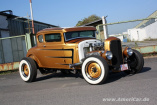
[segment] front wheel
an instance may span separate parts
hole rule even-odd
[[[128,58],[128,63],[130,67],[131,70],[127,71],[125,71],[125,73],[130,74],[135,74],[141,72],[142,69],[144,65],[144,60],[142,54],[136,50],[133,50],[133,55]]]
[[[37,67],[35,62],[32,58],[26,57],[22,59],[19,65],[19,72],[22,79],[26,82],[31,82],[35,81],[37,74]]]
[[[94,85],[103,83],[106,79],[107,79],[108,75],[109,68],[107,63],[104,58],[103,58],[99,56],[91,56],[87,58],[86,58],[83,63],[82,66],[82,74],[84,78],[89,84],[93,84]]]

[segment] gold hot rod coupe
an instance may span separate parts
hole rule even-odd
[[[36,34],[37,44],[36,46],[30,49],[27,53],[26,57],[23,58],[20,63],[19,68],[19,72],[22,79],[26,82],[31,82],[36,80],[37,72],[37,68],[41,73],[45,73],[50,71],[53,72],[59,70],[62,72],[69,71],[80,71],[82,74],[85,80],[90,84],[100,84],[104,82],[107,78],[110,71],[113,72],[119,72],[124,71],[124,72],[129,74],[133,74],[137,73],[141,71],[144,65],[144,60],[142,55],[137,51],[128,47],[126,47],[123,51],[122,47],[120,39],[119,39],[115,37],[110,37],[103,42],[100,42],[102,41],[96,39],[96,28],[92,27],[74,27],[72,28],[50,28],[44,29],[40,31]]]

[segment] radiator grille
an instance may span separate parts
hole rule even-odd
[[[120,68],[120,65],[123,64],[123,60],[122,53],[121,41],[119,40],[114,40],[110,42],[110,51],[112,52],[113,56],[112,60],[112,64],[116,69]]]

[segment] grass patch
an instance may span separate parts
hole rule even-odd
[[[0,75],[5,75],[17,72],[18,70],[17,68],[16,70],[12,70],[4,71],[0,71]]]

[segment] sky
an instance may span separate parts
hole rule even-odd
[[[78,21],[79,21],[93,14],[94,14],[101,17],[104,16],[108,16],[107,18],[107,22],[109,23],[123,21],[138,19],[145,18],[147,17],[155,11],[157,10],[157,0],[32,0],[33,15],[34,19],[35,20],[46,23],[59,26],[62,27],[72,27],[76,25]],[[8,10],[12,10],[14,15],[18,16],[23,17],[27,16],[27,12],[30,16],[30,7],[29,0],[0,0],[0,11]]]

